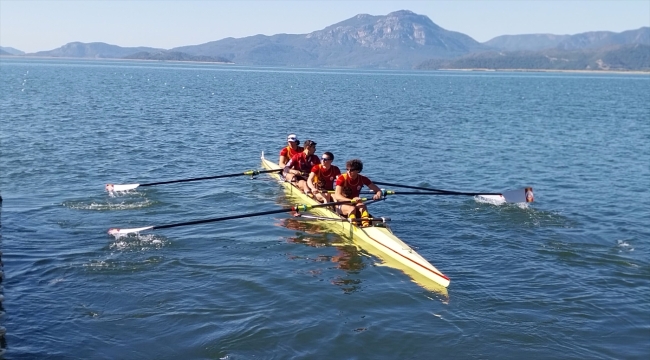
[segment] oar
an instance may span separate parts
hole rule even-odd
[[[493,195],[503,195],[500,193],[483,193],[461,192],[455,192],[451,193],[447,192],[444,193],[440,192],[426,192],[422,191],[416,192],[402,191],[398,191],[386,190],[385,193],[387,195],[429,195],[452,196],[460,195],[469,196]]]
[[[271,170],[249,170],[242,173],[238,173],[222,175],[194,178],[177,180],[165,181],[142,184],[106,184],[105,189],[110,192],[115,191],[123,191],[132,190],[138,187],[159,185],[166,184],[186,182],[205,180],[240,176],[244,175],[248,175],[253,176],[264,173],[278,172],[284,169],[273,169]]]
[[[338,217],[338,218],[307,215],[298,215],[298,217],[306,219],[326,221],[341,222],[350,222],[352,219]],[[387,217],[372,218],[364,217],[353,219],[357,221],[362,221],[379,222],[386,223],[391,221],[391,218]]]
[[[503,195],[500,193],[484,193],[462,192],[427,192],[423,191],[415,192],[409,192],[386,190],[382,189],[383,195],[439,195],[464,195],[468,196],[489,195]],[[375,192],[371,190],[364,190],[359,193],[370,194],[374,194]],[[334,189],[327,191],[319,191],[322,192],[335,193]]]
[[[113,235],[125,235],[131,233],[137,233],[145,230],[170,228],[189,225],[193,225],[227,220],[251,217],[275,214],[293,211],[300,212],[315,208],[333,206],[343,204],[350,204],[367,201],[366,197],[358,200],[343,201],[308,205],[304,204],[300,205],[296,205],[290,208],[245,214],[235,215],[223,217],[207,219],[161,225],[156,225],[137,228],[124,229],[112,228],[108,230],[108,234]]]
[[[419,190],[430,191],[448,194],[456,194],[463,195],[465,194],[460,192],[454,191],[444,190],[438,189],[421,187],[406,185],[390,183],[382,182],[376,182],[372,182],[377,185],[381,185],[397,187],[412,189]]]
[[[496,193],[480,192],[482,193],[452,191],[429,188],[381,182],[374,182],[374,184],[406,188],[434,192],[431,194],[448,195],[455,195],[478,196],[487,200],[499,202],[519,203],[528,202],[534,202],[534,196],[532,187],[527,187],[519,189],[507,191],[500,193]],[[407,195],[413,195],[415,194],[420,195],[426,193],[415,192],[411,193],[399,192],[399,194]]]
[[[476,196],[482,199],[498,203],[508,202],[509,203],[520,203],[533,202],[534,198],[532,189],[532,187],[509,191],[501,193],[485,193],[463,192],[448,192],[444,193],[438,192],[426,192],[422,191],[418,192],[407,192],[385,190],[385,195],[428,195],[451,196],[461,195],[472,196]]]

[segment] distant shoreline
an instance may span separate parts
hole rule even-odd
[[[361,68],[340,68],[343,69],[348,69],[352,70],[356,69],[373,70],[402,70],[425,71],[451,71],[474,72],[533,72],[556,73],[573,73],[596,74],[623,74],[646,75],[650,75],[650,70],[646,71],[634,70],[572,70],[550,69],[500,69],[472,68],[468,69],[464,68],[454,69],[383,69]],[[102,58],[87,58],[65,57],[39,56],[11,55],[0,55],[0,58],[20,59],[18,58],[54,60],[58,59],[69,60],[106,61],[131,61],[154,62],[186,63],[207,64],[234,65],[238,65],[233,62],[216,62],[206,61],[184,60],[165,60],[143,59]]]
[[[75,60],[98,61],[133,61],[156,62],[163,62],[186,63],[213,64],[217,64],[234,65],[234,62],[201,61],[191,60],[167,60],[145,59],[134,59],[112,58],[88,58],[66,57],[44,56],[37,56],[15,55],[0,55],[0,58],[7,58],[16,59],[21,58],[34,59],[57,60],[57,59],[68,60]]]
[[[568,73],[585,73],[592,74],[596,73],[607,74],[627,74],[650,75],[650,70],[646,71],[634,70],[573,70],[551,69],[496,69],[476,68],[471,69],[435,69],[435,71],[454,71],[477,72],[545,72]]]

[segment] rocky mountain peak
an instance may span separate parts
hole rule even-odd
[[[466,49],[479,44],[463,34],[460,40],[459,34],[445,30],[437,25],[426,16],[416,14],[408,10],[399,10],[384,16],[373,16],[365,14],[360,14],[352,18],[306,35],[307,39],[318,40],[322,45],[338,46],[342,45],[353,46],[358,46],[371,49],[390,49],[411,48],[425,46],[440,46],[454,50],[466,51]]]

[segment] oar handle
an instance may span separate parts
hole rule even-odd
[[[157,182],[142,184],[138,186],[150,186],[167,184],[176,183],[196,181],[215,179],[240,176],[244,175],[248,175],[252,176],[264,173],[280,172],[283,169],[274,169],[270,170],[250,170],[240,173],[221,175],[202,177],[186,179],[174,180]]]
[[[301,211],[306,211],[313,208],[317,208],[324,207],[340,205],[345,204],[351,204],[362,203],[368,200],[367,198],[360,198],[357,200],[348,200],[333,202],[310,205],[303,204],[295,206],[291,209],[298,212]]]

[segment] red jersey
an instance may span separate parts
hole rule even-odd
[[[365,185],[367,186],[372,183],[371,180],[364,176],[358,174],[356,180],[351,179],[347,173],[338,177],[336,181],[336,186],[341,186],[343,191],[342,192],[344,196],[350,199],[355,197],[359,197],[361,188]]]
[[[292,157],[290,161],[286,164],[285,168],[293,169],[301,171],[303,173],[308,174],[312,167],[320,164],[320,160],[319,157],[313,154],[308,156],[303,152],[297,154]]]
[[[285,156],[289,159],[290,159],[295,155],[303,152],[305,148],[298,146],[297,146],[296,150],[292,149],[290,145],[285,146],[280,152],[280,156]]]
[[[331,164],[330,169],[326,170],[322,164],[312,166],[311,172],[315,174],[314,177],[314,182],[318,190],[334,190],[334,182],[337,176],[341,175],[340,169],[336,166],[332,165]]]

